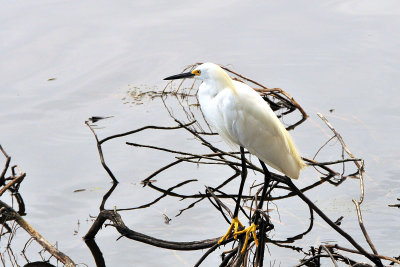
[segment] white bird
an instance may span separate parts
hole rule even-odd
[[[244,148],[257,157],[265,168],[263,162],[280,172],[293,179],[298,179],[301,170],[305,165],[301,158],[291,137],[281,122],[277,117],[268,104],[258,93],[249,86],[241,82],[232,80],[228,74],[220,67],[213,63],[205,63],[196,67],[193,71],[171,76],[164,79],[165,80],[188,78],[193,77],[202,81],[198,91],[198,97],[202,111],[207,121],[216,131],[222,138],[226,142],[231,146],[235,146],[240,145],[241,151],[242,163],[244,160]],[[237,218],[239,209],[240,200],[246,175],[242,169],[242,180],[236,205],[233,221],[226,235],[221,238],[219,243],[227,239],[230,235],[234,226],[234,237],[242,233],[246,232],[246,240],[242,252],[247,244],[249,232],[252,232],[256,243],[257,243],[256,232],[256,225],[253,225],[243,231],[238,231],[239,226],[243,227]],[[264,189],[269,185],[265,184]]]

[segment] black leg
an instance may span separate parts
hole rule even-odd
[[[246,163],[245,159],[244,148],[240,146],[241,160],[241,169],[242,167],[241,174],[241,182],[240,186],[237,200],[234,213],[234,218],[236,218],[238,216],[239,210],[242,194],[243,189],[244,185],[247,175],[247,170]]]
[[[262,209],[263,203],[266,196],[267,191],[269,183],[270,183],[271,175],[269,171],[263,161],[259,160],[260,163],[263,169],[264,173],[264,185],[262,193],[261,198],[258,204],[257,209]]]
[[[264,243],[265,232],[266,230],[265,220],[258,220],[260,219],[260,215],[259,210],[261,210],[263,205],[264,200],[266,196],[267,190],[271,179],[271,175],[269,171],[263,161],[259,160],[264,172],[264,186],[262,192],[261,198],[259,202],[257,207],[258,211],[256,211],[254,219],[254,223],[258,224],[259,223],[260,223],[259,227],[260,231],[259,246],[256,252],[259,265],[257,266],[261,267],[263,266],[264,250],[265,250]]]
[[[265,242],[266,222],[265,220],[261,220],[259,227],[259,245],[256,251],[256,255],[258,263],[258,267],[263,267],[264,254],[265,248]]]

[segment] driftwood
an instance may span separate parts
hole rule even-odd
[[[194,265],[199,266],[218,246],[217,241],[221,237],[198,241],[180,242],[161,240],[155,237],[129,229],[118,212],[149,207],[166,197],[181,199],[193,199],[192,203],[186,208],[181,210],[176,216],[181,216],[186,210],[194,208],[199,202],[208,199],[212,205],[216,208],[229,224],[232,213],[219,199],[228,198],[235,200],[237,196],[223,192],[224,187],[240,175],[240,157],[238,152],[231,152],[222,150],[208,141],[207,137],[215,134],[205,120],[197,105],[189,101],[196,97],[196,80],[187,85],[188,81],[182,80],[178,86],[174,87],[169,84],[160,92],[149,92],[151,98],[161,97],[165,107],[176,125],[172,126],[147,126],[124,133],[112,135],[99,140],[93,125],[87,120],[86,124],[94,134],[102,165],[115,184],[105,196],[100,207],[100,212],[88,233],[83,238],[87,240],[92,240],[107,220],[112,224],[121,236],[165,249],[188,250],[208,249]],[[232,243],[232,249],[222,253],[222,261],[220,266],[239,266],[248,263],[253,266],[263,266],[264,249],[269,244],[296,250],[306,255],[298,266],[320,266],[320,259],[328,257],[336,267],[338,260],[349,265],[361,264],[339,253],[344,250],[339,244],[331,245],[321,245],[317,250],[311,246],[308,253],[302,248],[291,245],[295,240],[300,239],[312,229],[315,212],[334,230],[346,239],[356,249],[347,249],[348,252],[360,254],[377,266],[383,266],[381,259],[396,263],[400,263],[396,258],[379,255],[368,234],[363,222],[360,208],[364,194],[363,178],[364,166],[363,160],[353,156],[345,144],[341,136],[323,116],[319,115],[324,121],[334,134],[317,152],[313,159],[303,158],[306,162],[320,173],[321,179],[303,188],[298,188],[286,177],[273,173],[271,181],[267,184],[260,184],[252,187],[257,192],[242,196],[243,201],[252,203],[245,209],[241,207],[241,213],[249,219],[257,214],[259,218],[258,238],[261,245],[256,247],[251,237],[247,249],[242,255],[240,252],[243,241],[243,236],[239,236],[237,240],[230,238],[223,243]],[[197,154],[164,147],[128,142],[126,144],[137,148],[157,150],[164,153],[175,155],[175,159],[170,163],[155,170],[147,177],[142,180],[142,184],[161,193],[160,197],[150,202],[129,208],[115,208],[111,210],[104,209],[106,201],[116,186],[117,179],[105,162],[102,147],[109,140],[123,137],[143,131],[152,130],[183,130],[211,152],[206,154]],[[303,194],[327,182],[335,186],[339,186],[349,177],[359,179],[361,191],[360,200],[353,200],[358,216],[361,229],[373,253],[370,253],[340,227],[340,219],[335,222],[331,219],[310,200]],[[274,240],[268,234],[274,227],[269,218],[268,211],[256,209],[260,193],[265,186],[267,191],[266,198],[267,203],[285,198],[300,198],[308,205],[310,212],[310,224],[307,229],[292,237],[288,237],[283,240]],[[197,181],[192,179],[188,179],[167,188],[158,187],[155,178],[170,168],[178,166],[185,162],[193,163],[198,166],[207,165],[221,165],[231,170],[232,174],[225,178],[219,178],[222,182],[215,188],[207,187],[205,191],[194,194],[176,193],[175,189]],[[297,114],[297,119],[286,127],[291,131],[309,117],[302,108],[287,92],[278,88],[270,89],[229,69],[224,67],[234,78],[248,83],[263,96],[279,117]],[[327,162],[319,162],[314,159],[320,151],[332,140],[338,140],[341,145],[342,150],[348,154],[349,158],[344,157],[344,152],[341,158]],[[185,116],[185,122],[178,120],[166,102],[170,98],[176,99]],[[332,167],[342,165],[344,170],[344,164],[354,164],[357,169],[355,173],[346,174],[334,171]],[[247,168],[263,176],[264,170],[247,159],[246,164]],[[200,63],[186,67],[182,72],[189,71]],[[270,194],[279,189],[280,194]],[[141,92],[135,99],[146,94]]]
[[[2,226],[0,232],[0,238],[8,236],[9,243],[5,251],[0,254],[1,261],[5,266],[5,257],[3,256],[6,252],[8,254],[12,265],[17,264],[10,245],[12,239],[15,234],[15,227],[9,227],[10,223],[16,224],[26,231],[31,237],[34,240],[49,253],[66,266],[72,267],[77,265],[66,255],[60,251],[46,240],[43,236],[32,227],[26,220],[21,217],[25,215],[25,205],[18,191],[19,187],[27,174],[19,170],[18,166],[11,166],[11,176],[5,177],[7,170],[9,170],[11,158],[5,151],[0,144],[0,150],[6,159],[5,165],[0,177],[0,198],[6,191],[10,191],[15,199],[18,206],[18,211],[17,211],[5,202],[0,199],[0,221]],[[49,263],[43,263],[47,266],[54,266]],[[27,243],[31,242],[30,238]],[[25,247],[23,251],[27,248]]]

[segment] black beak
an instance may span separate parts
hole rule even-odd
[[[190,72],[186,72],[188,73],[183,73],[167,77],[168,78],[164,78],[164,80],[172,80],[177,79],[190,78],[196,75]]]

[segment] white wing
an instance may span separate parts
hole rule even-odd
[[[239,145],[247,149],[251,153],[273,168],[292,178],[297,179],[301,169],[305,166],[298,153],[293,141],[283,125],[269,106],[267,102],[263,100],[259,94],[247,85],[233,80],[234,88],[227,87],[216,90],[214,86],[208,86],[204,83],[200,86],[199,95],[199,99],[202,110],[207,120],[224,140],[232,147],[235,145]]]
[[[248,86],[240,82],[234,81],[235,92],[225,93],[224,100],[219,103],[223,103],[218,106],[220,114],[223,114],[226,132],[232,141],[248,149],[250,153],[256,156],[270,166],[292,178],[297,179],[301,169],[305,166],[299,155],[293,141],[288,132],[267,103],[258,93]]]

